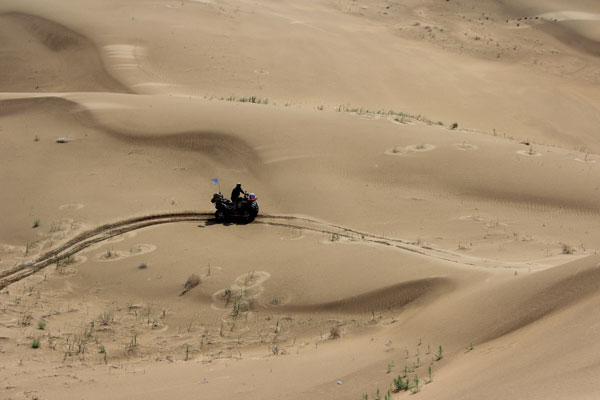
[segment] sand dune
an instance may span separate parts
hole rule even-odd
[[[24,13],[11,12],[0,14],[2,40],[4,48],[1,67],[3,72],[0,82],[0,87],[3,92],[26,92],[95,91],[132,92],[110,76],[104,67],[99,53],[95,45],[86,37],[66,27],[44,18]]]
[[[5,398],[63,398],[357,399],[421,397],[435,399],[590,399],[598,397],[598,350],[600,259],[596,249],[600,238],[598,50],[600,10],[595,1],[369,1],[250,2],[194,1],[52,3],[8,0],[0,4],[0,353],[0,380]],[[236,182],[258,195],[261,211],[254,223],[216,223],[210,198],[218,190],[227,195]],[[410,391],[388,392],[398,376],[411,381]]]

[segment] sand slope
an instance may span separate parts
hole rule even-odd
[[[291,399],[383,397],[398,374],[411,380],[415,396],[436,399],[593,399],[600,394],[597,338],[600,274],[598,127],[598,5],[591,1],[370,2],[317,0],[304,3],[207,1],[106,3],[90,1],[81,4],[8,1],[0,5],[0,316],[0,382],[5,398],[129,398]],[[217,189],[227,194],[237,181],[258,195],[262,213],[252,224],[214,223],[210,198]],[[389,394],[394,400],[411,396],[403,391]]]

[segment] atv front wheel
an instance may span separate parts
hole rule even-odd
[[[253,221],[255,217],[256,216],[252,213],[246,210],[242,213],[241,217],[243,221],[243,222],[248,223]]]

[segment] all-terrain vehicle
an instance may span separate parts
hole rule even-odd
[[[211,202],[215,204],[216,211],[215,212],[215,217],[217,221],[222,222],[237,218],[241,219],[244,223],[248,223],[254,220],[259,211],[259,206],[256,195],[253,193],[244,193],[244,197],[236,200],[235,205],[234,202],[224,197],[222,193],[220,192],[214,194]]]

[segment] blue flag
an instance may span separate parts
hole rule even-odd
[[[212,178],[211,180],[213,184],[217,184],[219,183],[219,179],[217,178]]]

